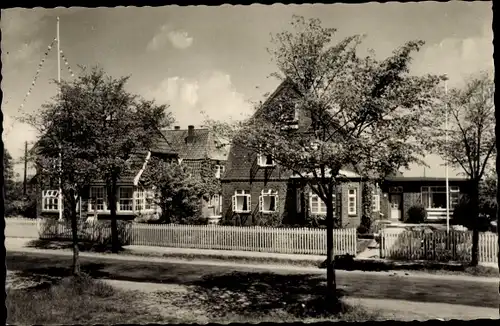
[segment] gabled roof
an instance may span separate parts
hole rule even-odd
[[[278,165],[272,168],[260,169],[256,166],[256,159],[257,154],[252,150],[234,143],[231,147],[225,173],[223,179],[228,180],[258,180],[262,179],[273,180],[285,180],[291,177],[293,173]],[[257,119],[262,114],[263,110],[272,109],[275,103],[279,103],[281,97],[290,97],[300,95],[299,91],[291,79],[287,78],[275,90],[258,109],[253,116]],[[310,125],[311,121],[309,117],[303,116],[299,118],[299,132],[306,132]],[[352,166],[346,166],[341,170],[348,171],[349,177],[359,178]]]
[[[208,158],[216,160],[227,160],[228,153],[226,149],[222,149],[217,146],[218,142],[216,136],[207,129],[195,129],[192,130],[193,134],[191,138],[189,136],[189,131],[186,129],[164,130],[162,132],[165,138],[182,160],[200,160],[208,157]]]

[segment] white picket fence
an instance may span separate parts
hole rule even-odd
[[[436,231],[428,233],[424,233],[416,231],[407,231],[386,229],[381,234],[380,257],[383,258],[402,260],[424,260],[447,261],[458,261],[467,262],[471,260],[472,250],[472,232],[451,231],[448,235],[446,231]],[[498,262],[498,235],[490,232],[479,233],[479,261],[483,263],[494,263]]]
[[[292,228],[250,227],[219,226],[215,225],[168,225],[134,224],[131,229],[131,245],[137,245],[186,248],[236,250],[279,253],[296,254],[314,254],[321,255],[326,253],[326,229]],[[340,229],[334,231],[334,255],[347,254],[356,255],[357,238],[355,229]]]
[[[482,262],[487,262],[487,263],[491,262],[498,263],[498,234],[490,232],[486,232],[484,233],[480,233],[479,238],[479,261]]]

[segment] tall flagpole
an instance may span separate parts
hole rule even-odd
[[[57,17],[57,62],[58,84],[58,91],[60,92],[61,71],[60,62],[60,39],[59,26],[60,22],[59,21],[59,17]],[[63,213],[62,194],[61,175],[59,175],[59,190],[58,194],[59,220],[63,220]],[[59,145],[60,146],[59,157],[59,174],[61,173],[62,167],[62,163],[61,146]]]
[[[450,206],[449,199],[450,201],[449,188],[449,182],[448,163],[447,158],[446,156],[445,163],[446,187],[446,215],[447,229],[447,233],[449,233],[449,210]],[[448,112],[447,95],[448,89],[447,84],[447,80],[445,80],[445,85],[444,83],[445,91],[445,141],[447,152],[446,150],[446,154],[448,157]]]

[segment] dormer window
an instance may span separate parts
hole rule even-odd
[[[259,153],[257,157],[257,161],[259,166],[262,167],[271,167],[275,165],[274,159],[273,159],[272,155]]]
[[[220,179],[224,172],[225,168],[224,166],[220,165],[215,165],[215,178]]]

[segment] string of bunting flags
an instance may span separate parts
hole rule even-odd
[[[55,42],[57,41],[57,38],[54,38],[48,47],[43,56],[39,64],[35,75],[33,79],[29,89],[24,98],[20,106],[19,111],[21,111],[24,106],[34,87],[39,76],[44,63]]]
[[[69,73],[70,73],[71,77],[75,77],[75,76],[67,60],[67,59],[62,50],[60,50],[61,58],[63,59],[64,63],[67,68]]]
[[[23,108],[28,98],[31,94],[39,76],[42,68],[50,52],[53,47],[55,42],[57,42],[57,38],[54,38],[48,47],[43,56],[39,64],[36,72],[29,89],[25,95],[25,96],[19,108],[20,112]],[[60,50],[60,54],[68,71],[71,76],[71,77],[75,77],[75,75],[69,64],[67,59],[62,50]]]

